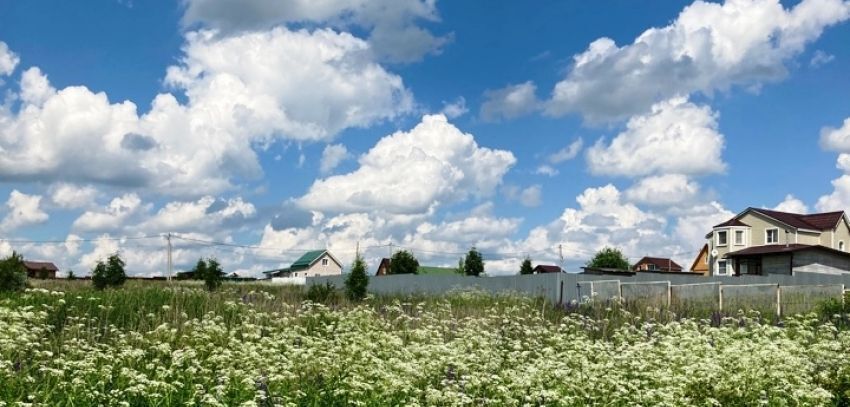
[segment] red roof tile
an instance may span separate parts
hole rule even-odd
[[[673,271],[681,271],[683,268],[675,262],[667,258],[663,258],[645,257],[638,261],[633,268],[636,269],[639,265],[644,264],[653,264],[659,269]]]

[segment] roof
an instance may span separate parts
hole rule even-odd
[[[420,266],[419,266],[417,270],[417,275],[457,275],[457,268],[444,267]]]
[[[635,264],[634,268],[637,269],[637,266],[643,264],[654,264],[657,268],[661,269],[665,269],[673,271],[681,271],[683,268],[678,264],[670,259],[666,258],[659,258],[645,256]]]
[[[807,229],[820,231],[833,229],[838,223],[844,215],[843,211],[808,214],[798,214],[751,207],[744,212],[753,211],[776,220],[792,227],[799,229]]]
[[[29,270],[39,270],[54,271],[58,271],[58,267],[54,263],[50,262],[25,261],[24,261],[24,267]]]
[[[737,217],[736,217],[714,226],[715,228],[720,227],[727,227],[731,226],[744,227],[748,227],[750,226],[746,224],[737,219]]]
[[[297,259],[290,267],[291,270],[298,270],[302,269],[307,268],[314,262],[324,254],[326,253],[326,250],[313,250],[307,252]]]
[[[783,245],[778,244],[774,245],[769,245],[755,246],[733,252],[728,253],[724,256],[728,258],[762,255],[782,254],[810,250],[816,250],[825,251],[850,257],[850,253],[834,249],[820,245],[794,244]]]
[[[537,272],[538,273],[558,273],[562,272],[562,270],[559,266],[553,265],[536,265],[533,270]]]

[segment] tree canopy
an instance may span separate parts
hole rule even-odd
[[[630,267],[628,260],[619,249],[608,247],[606,247],[597,252],[591,260],[587,262],[587,266],[597,268],[611,268],[623,270],[628,270]]]
[[[466,275],[473,276],[478,276],[484,273],[484,269],[483,258],[480,252],[473,246],[469,251],[465,257],[464,262],[464,271]]]
[[[419,267],[419,262],[413,255],[413,254],[406,250],[401,250],[394,253],[391,259],[389,274],[416,274]]]
[[[345,291],[348,298],[353,301],[359,301],[365,298],[367,294],[367,289],[369,281],[366,272],[366,266],[364,261],[361,256],[357,254],[352,267],[351,271],[345,281]]]
[[[533,269],[531,260],[529,257],[525,257],[525,258],[522,263],[520,269],[520,274],[525,275],[531,274],[533,273]]]

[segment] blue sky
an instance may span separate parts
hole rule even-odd
[[[845,209],[850,202],[850,149],[850,48],[850,3],[838,0],[690,2],[566,2],[332,1],[319,4],[302,0],[188,0],[175,3],[102,0],[83,8],[67,2],[30,1],[0,3],[0,90],[5,94],[0,114],[0,217],[0,251],[20,250],[29,258],[57,261],[61,268],[86,272],[97,259],[120,249],[135,274],[162,274],[165,263],[162,234],[170,232],[189,238],[247,246],[216,246],[178,240],[177,268],[191,264],[200,256],[217,255],[229,270],[251,273],[289,263],[302,250],[326,246],[349,263],[359,242],[369,263],[376,264],[390,243],[413,250],[425,264],[450,265],[473,244],[483,251],[493,274],[514,272],[525,253],[540,263],[557,263],[559,243],[572,270],[605,244],[622,248],[634,260],[646,254],[690,262],[708,228],[750,205],[808,212]]]

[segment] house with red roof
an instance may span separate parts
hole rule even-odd
[[[632,266],[633,271],[671,272],[682,272],[683,268],[671,259],[645,256]]]
[[[755,275],[813,273],[840,274],[850,273],[850,253],[846,250],[850,240],[850,224],[844,211],[808,214],[800,214],[750,207],[725,222],[715,225],[706,236],[708,275]]]

